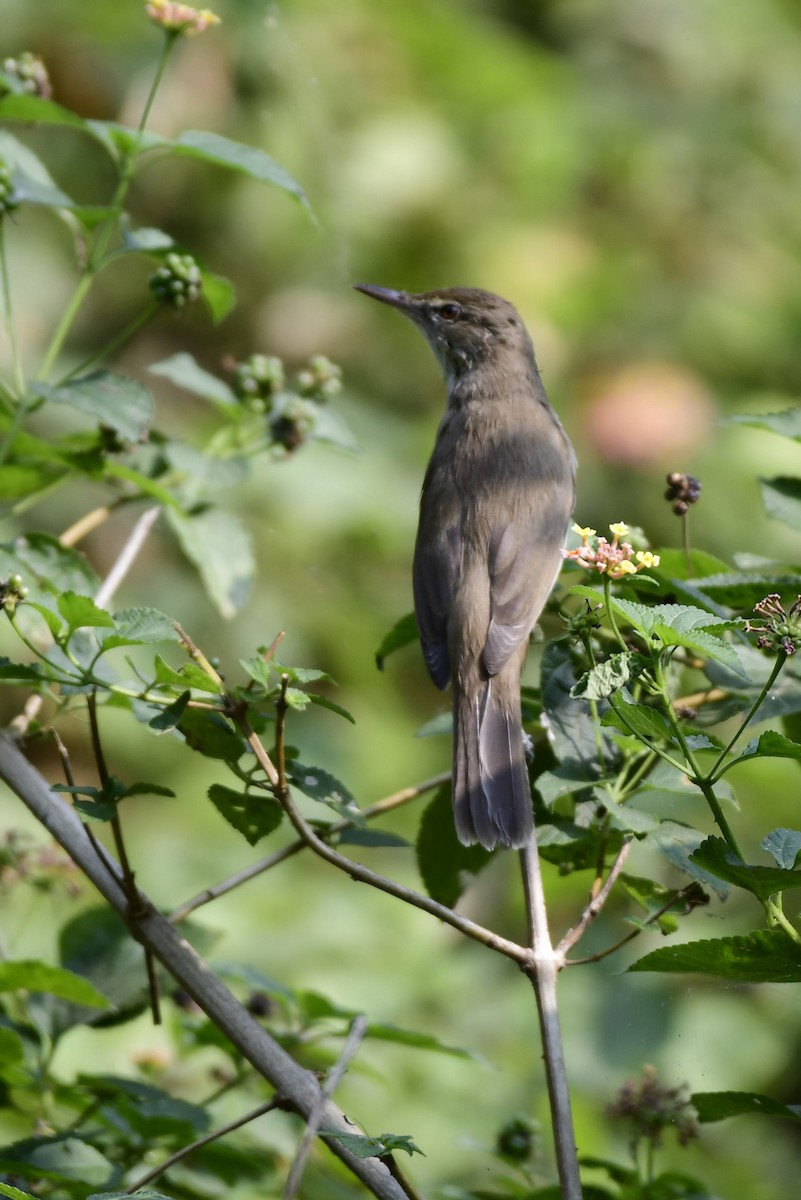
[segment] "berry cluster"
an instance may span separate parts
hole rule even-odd
[[[255,412],[269,412],[273,405],[273,399],[285,386],[285,371],[281,358],[259,354],[252,354],[246,361],[236,364],[234,371],[233,388],[238,399],[248,408]]]
[[[18,80],[24,93],[32,94],[44,99],[49,99],[52,95],[52,87],[47,70],[41,58],[25,50],[17,58],[10,57],[3,60],[2,69],[6,74]]]
[[[0,608],[10,616],[14,613],[19,603],[27,597],[28,589],[24,584],[22,577],[18,574],[13,574],[6,580],[0,580]]]
[[[699,479],[686,473],[672,472],[665,477],[668,487],[665,493],[665,499],[672,502],[672,511],[679,516],[685,516],[690,505],[698,501],[701,491],[701,483]]]
[[[202,276],[196,261],[191,255],[183,255],[176,252],[171,252],[166,255],[163,266],[159,267],[149,280],[149,286],[155,297],[161,302],[179,310],[198,299],[202,290]]]
[[[312,358],[307,367],[300,371],[297,376],[297,389],[300,394],[322,402],[332,398],[341,392],[342,385],[342,372],[339,366],[323,355],[317,355]]]
[[[767,596],[757,603],[753,609],[760,620],[746,622],[745,631],[758,633],[757,645],[761,648],[783,653],[789,656],[795,653],[801,643],[801,595],[786,612],[783,606],[779,594],[774,593]]]

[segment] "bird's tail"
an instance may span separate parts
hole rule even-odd
[[[453,781],[453,799],[455,826],[460,841],[467,846],[476,842],[491,850],[498,844],[519,849],[526,844],[533,829],[532,799],[525,757],[519,696],[516,692],[511,701],[501,705],[493,695],[493,683],[499,683],[496,677],[484,681],[470,694],[454,686]]]

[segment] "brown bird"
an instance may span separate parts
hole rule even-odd
[[[441,366],[447,383],[447,404],[423,484],[413,570],[415,610],[425,660],[434,683],[442,689],[453,683],[453,804],[457,837],[466,845],[523,847],[533,831],[533,814],[521,719],[520,680],[530,635],[559,572],[561,552],[574,502],[575,457],[570,443],[545,393],[529,335],[516,309],[501,297],[478,289],[458,288],[416,294],[359,284],[360,291],[405,313],[423,333]]]

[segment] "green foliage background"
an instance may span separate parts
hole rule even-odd
[[[215,329],[199,311],[153,324],[117,364],[128,374],[183,348],[217,372],[224,357],[273,352],[296,364],[321,351],[345,366],[346,395],[338,402],[361,448],[354,457],[315,444],[266,471],[233,498],[256,536],[260,575],[242,615],[224,624],[167,538],[155,537],[118,602],[154,604],[177,616],[205,650],[230,663],[286,627],[285,660],[328,670],[341,685],[331,696],[355,713],[355,729],[318,710],[296,725],[304,760],[327,765],[365,803],[447,767],[447,742],[413,735],[443,707],[414,651],[403,651],[379,675],[372,656],[386,629],[412,606],[409,569],[419,483],[442,403],[442,385],[425,346],[403,322],[348,289],[358,280],[418,289],[460,284],[488,287],[515,301],[533,332],[544,377],[580,456],[578,520],[601,529],[616,519],[644,526],[654,547],[677,543],[679,526],[661,496],[666,469],[701,475],[705,493],[693,516],[694,542],[710,552],[797,555],[797,538],[762,514],[756,476],[798,471],[797,449],[767,433],[719,424],[721,416],[794,405],[801,381],[798,202],[801,185],[801,11],[792,0],[525,0],[294,1],[226,0],[221,30],[182,45],[153,112],[152,127],[166,134],[201,126],[265,148],[304,185],[320,223],[316,228],[285,195],[184,160],[136,178],[131,202],[141,224],[162,226],[237,286],[239,307]],[[418,914],[299,858],[203,913],[220,932],[217,959],[253,961],[271,976],[325,992],[342,1004],[467,1047],[487,1062],[435,1059],[398,1047],[367,1050],[341,1090],[342,1106],[384,1128],[412,1134],[428,1155],[413,1165],[422,1185],[479,1174],[496,1129],[539,1089],[539,1117],[547,1113],[530,995],[511,969]],[[600,1114],[624,1078],[648,1062],[697,1090],[754,1089],[796,1103],[801,1030],[795,987],[736,988],[696,979],[622,976],[619,960],[567,974],[562,985],[570,1075],[576,1086],[578,1137],[584,1153],[607,1152],[612,1134]],[[46,58],[59,100],[87,116],[136,120],[159,41],[137,1],[5,0],[2,54],[32,49]],[[148,774],[175,788],[178,800],[142,798],[125,818],[140,884],[167,907],[252,860],[252,854],[204,801],[209,761],[177,767],[171,745],[120,724],[108,747],[121,771],[148,756]],[[705,1128],[702,1144],[665,1156],[728,1196],[780,1200],[800,1166],[795,1129],[753,1117]],[[39,345],[69,296],[74,276],[70,240],[46,214],[29,210],[6,232],[25,352]],[[59,184],[87,204],[106,198],[104,156],[76,152],[77,136],[62,128],[28,133]],[[104,276],[79,323],[76,362],[124,324],[146,282],[143,266]],[[516,864],[500,854],[464,901],[465,910],[511,934],[523,934]],[[760,764],[742,801],[755,810],[754,832],[796,821],[798,764]],[[11,903],[3,927],[14,956],[44,953],[62,903],[47,896]],[[119,1074],[166,1042],[144,1019],[135,1028],[91,1034],[91,1047]],[[201,404],[166,384],[158,389],[161,426],[185,434],[209,419]],[[38,506],[37,526],[58,532],[94,503],[89,484]],[[574,919],[584,899],[576,879],[548,878],[557,928]],[[128,526],[115,517],[85,546],[101,570],[110,564]],[[411,851],[370,851],[380,870],[415,880]],[[61,1070],[75,1070],[88,1049],[78,1035],[59,1050]],[[715,905],[689,918],[694,937],[718,932]],[[591,933],[600,947],[624,930],[614,910]],[[25,824],[4,796],[4,826]],[[418,817],[408,812],[394,826],[411,832]],[[727,933],[738,924],[729,901]]]

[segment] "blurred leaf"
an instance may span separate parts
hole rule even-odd
[[[175,245],[175,241],[170,235],[160,229],[149,227],[141,227],[137,229],[132,229],[126,224],[123,229],[123,247],[126,251],[149,253],[154,251],[171,250]]]
[[[587,700],[575,698],[570,694],[578,678],[567,639],[558,639],[547,644],[542,657],[541,672],[541,690],[543,710],[547,717],[550,741],[557,759],[576,777],[580,777],[586,772],[597,772],[598,756],[598,735]],[[603,735],[605,745],[609,747],[610,757],[616,753],[607,735]]]
[[[791,591],[797,594],[801,591],[801,575],[786,572],[767,571],[763,569],[754,571],[725,572],[702,578],[696,581],[705,592],[714,597],[721,603],[734,608],[750,608],[768,593]]]
[[[280,674],[286,674],[292,683],[305,684],[322,681],[331,683],[335,682],[329,674],[323,671],[313,668],[290,667],[274,660],[276,668]]]
[[[180,484],[180,490],[185,507],[190,508],[196,504],[204,503],[210,495],[217,498],[222,491],[242,484],[249,474],[249,462],[243,455],[230,455],[223,457],[209,453],[205,453],[183,443],[173,441],[164,448],[165,459],[172,469],[184,477]]]
[[[186,710],[192,694],[187,689],[175,701],[149,721],[149,727],[158,733],[170,731],[178,725]]]
[[[176,794],[172,789],[164,785],[154,783],[145,781],[137,781],[124,788],[120,798],[122,799],[139,795],[156,795],[170,798],[174,798]]]
[[[73,203],[69,196],[56,186],[45,166],[33,152],[5,130],[0,130],[0,156],[10,170],[14,198],[19,201],[27,202],[51,207],[70,207]],[[12,99],[18,102],[22,97],[7,97],[0,101],[0,113],[5,102]]]
[[[67,623],[70,635],[76,629],[85,627],[114,628],[114,620],[108,612],[98,607],[90,597],[68,590],[59,595],[57,601],[58,610]]]
[[[372,1157],[379,1157],[402,1150],[411,1156],[416,1153],[424,1154],[412,1140],[410,1135],[383,1134],[373,1137],[362,1135],[348,1134],[328,1129],[319,1129],[320,1136],[338,1141],[356,1157],[364,1159]]]
[[[238,408],[239,404],[233,390],[223,381],[201,367],[189,353],[181,352],[152,365],[147,369],[152,373],[166,378],[175,385],[195,395],[215,403],[225,409]]]
[[[476,1060],[476,1056],[465,1049],[445,1044],[437,1038],[430,1035],[399,1028],[391,1024],[370,1023],[365,1034],[367,1038],[398,1044],[426,1051],[467,1059]]]
[[[86,122],[75,113],[51,100],[28,93],[20,92],[6,95],[0,99],[0,119],[50,125],[68,125],[83,131],[89,131]]]
[[[113,1192],[93,1193],[86,1197],[86,1200],[130,1200],[131,1193],[127,1191],[122,1192],[118,1191]],[[137,1189],[135,1193],[136,1200],[174,1200],[174,1198],[166,1196],[165,1194],[150,1188]]]
[[[452,909],[479,871],[491,861],[492,854],[479,845],[466,847],[459,842],[454,828],[450,784],[440,787],[425,809],[421,821],[416,844],[416,853],[418,868],[427,892],[431,898]]]
[[[707,837],[691,856],[691,861],[719,878],[743,888],[762,900],[776,893],[793,888],[801,888],[801,871],[789,870],[758,865],[747,865],[735,856],[721,837]]]
[[[235,306],[236,296],[234,286],[229,280],[206,269],[201,267],[202,287],[202,298],[209,309],[213,323],[217,324],[225,318]]]
[[[644,664],[640,656],[627,652],[613,654],[607,659],[594,666],[580,678],[570,691],[571,697],[589,700],[598,700],[607,698],[622,687],[641,670]]]
[[[134,941],[122,918],[106,906],[95,906],[81,912],[67,922],[59,932],[59,952],[62,965],[102,989],[115,1010],[108,1017],[98,1016],[88,1011],[84,1005],[60,1004],[49,1008],[55,1036],[78,1024],[113,1025],[126,1021],[145,1008],[148,998],[148,984],[142,947]]]
[[[11,1185],[0,1182],[0,1196],[8,1197],[12,1200],[37,1200],[33,1194],[22,1191]]]
[[[764,507],[769,516],[781,521],[797,530],[801,530],[801,480],[790,477],[776,477],[770,480],[761,479],[760,483]]]
[[[34,494],[66,474],[66,470],[55,470],[47,464],[29,464],[10,463],[3,465],[3,469],[0,473],[0,500],[11,501]]]
[[[155,680],[157,684],[178,687],[182,689],[188,687],[195,690],[218,694],[221,690],[221,685],[196,663],[191,661],[184,664],[177,670],[170,666],[160,655],[156,655],[154,661]]]
[[[201,159],[249,176],[254,179],[271,184],[292,194],[311,215],[311,209],[303,189],[287,172],[266,154],[258,148],[240,143],[208,131],[186,130],[170,146],[170,154]]]
[[[748,935],[702,940],[675,946],[666,946],[651,952],[631,965],[628,970],[633,972],[656,971],[672,973],[703,973],[730,980],[753,983],[765,982],[780,983],[801,981],[801,947],[784,932],[775,930],[760,930]]]
[[[658,827],[660,823],[659,819],[638,809],[633,805],[628,803],[617,805],[610,805],[607,809],[608,820],[611,827],[620,831],[641,834],[649,833]]]
[[[72,971],[36,960],[25,960],[0,963],[0,992],[23,989],[29,992],[42,992],[78,1004],[101,1009],[110,1008],[110,1002],[105,995],[85,979],[81,978]]]
[[[348,710],[332,701],[327,697],[314,693],[309,693],[308,697],[312,704],[322,707],[342,717],[352,724],[356,725],[356,719]]]
[[[417,641],[418,633],[415,614],[412,612],[401,618],[383,639],[375,655],[376,664],[379,670],[383,670],[386,657],[398,649]]]
[[[164,1139],[190,1141],[207,1130],[210,1123],[209,1115],[204,1108],[171,1095],[156,1087],[139,1081],[110,1075],[80,1075],[79,1080],[89,1094],[108,1102],[119,1116],[128,1120],[137,1134],[143,1139]]]
[[[324,769],[312,766],[307,766],[296,760],[289,764],[288,775],[289,781],[308,797],[327,804],[344,817],[360,826],[364,824],[364,818],[352,794],[341,781]]]
[[[709,1123],[744,1114],[757,1114],[801,1120],[801,1105],[786,1105],[770,1097],[758,1093],[748,1092],[725,1091],[692,1093],[691,1101],[697,1112],[699,1120],[703,1123]]]
[[[58,1135],[51,1137],[32,1137],[0,1148],[0,1170],[22,1176],[26,1179],[49,1180],[68,1184],[73,1182],[95,1186],[110,1182],[116,1171],[110,1161],[90,1144],[73,1135]]]
[[[338,411],[327,404],[317,406],[309,439],[321,442],[351,453],[358,453],[359,447],[351,431]]]
[[[246,747],[242,738],[234,732],[224,718],[218,713],[201,709],[187,709],[177,727],[191,748],[208,757],[221,759],[235,765],[245,752]]]
[[[408,840],[393,833],[370,828],[352,827],[344,830],[338,837],[338,844],[358,845],[373,848],[410,848],[411,844]]]
[[[168,511],[167,517],[187,558],[196,566],[210,597],[224,618],[231,618],[237,613],[247,599],[255,572],[255,561],[251,536],[236,516],[213,508],[194,516],[185,516],[174,511]]]
[[[31,385],[32,392],[51,402],[64,403],[97,419],[101,424],[111,427],[126,441],[137,442],[146,439],[155,411],[153,397],[143,385],[124,376],[104,370],[100,370],[58,386],[37,382]]]
[[[693,861],[692,856],[704,840],[703,835],[695,830],[672,821],[663,821],[659,828],[646,836],[643,844],[656,850],[676,867],[712,889],[724,900],[730,891],[725,882]]]
[[[207,795],[219,812],[230,825],[245,837],[248,843],[253,846],[264,837],[273,832],[281,823],[283,812],[279,805],[262,790],[251,792],[240,792],[215,783],[208,790]]]
[[[19,565],[20,572],[27,577],[31,571],[38,582],[46,585],[54,592],[72,590],[86,594],[93,594],[99,584],[99,578],[91,565],[81,553],[73,548],[62,545],[58,539],[50,534],[31,532],[17,538],[1,548]],[[3,472],[8,469],[4,465]]]
[[[415,738],[423,738],[448,735],[451,735],[453,728],[453,719],[451,711],[446,711],[435,716],[428,721],[416,731]]]
[[[170,145],[167,139],[149,130],[141,132],[112,121],[90,119],[85,122],[87,128],[113,157],[119,160],[137,146],[142,152]]]
[[[762,848],[769,852],[780,867],[784,869],[793,869],[796,865],[798,854],[801,849],[801,831],[784,828],[779,828],[768,834],[762,842]]]
[[[751,415],[738,414],[726,418],[726,424],[741,424],[773,432],[797,441],[801,441],[801,410],[798,406],[777,412]]]
[[[614,708],[610,708],[603,716],[601,724],[605,726],[613,726],[624,732],[633,732],[641,737],[658,742],[673,740],[672,731],[666,719],[658,709],[641,704],[628,703],[624,698],[618,697]]]
[[[27,664],[16,664],[4,656],[0,656],[0,680],[9,684],[35,685],[44,679],[51,678],[39,663]]]

